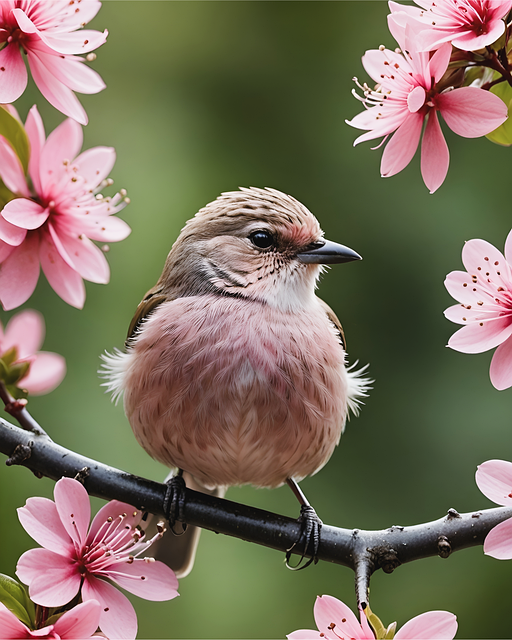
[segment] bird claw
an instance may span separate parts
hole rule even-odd
[[[316,564],[318,561],[318,552],[320,541],[320,531],[323,523],[318,517],[314,508],[309,505],[302,505],[300,515],[297,521],[301,523],[301,530],[298,540],[287,550],[285,558],[285,563],[288,569],[296,571],[306,568],[312,563]],[[303,542],[303,548],[301,557],[297,565],[293,566],[289,562],[293,551],[297,546],[301,546]],[[311,557],[304,563],[305,555],[311,548]]]
[[[186,484],[181,474],[171,477],[166,483],[166,491],[163,502],[163,507],[164,513],[169,523],[169,527],[173,534],[177,536],[183,535],[187,528],[187,524],[183,522],[184,516],[185,494]],[[182,529],[181,531],[175,531],[176,521],[180,521]]]

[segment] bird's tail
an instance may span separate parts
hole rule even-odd
[[[172,568],[178,578],[182,578],[188,575],[193,567],[200,536],[201,528],[192,525],[188,525],[186,531],[181,535],[176,536],[170,530],[166,531],[163,537],[153,545],[155,559],[160,560]],[[226,487],[220,487],[213,489],[207,489],[196,480],[192,475],[187,472],[183,472],[183,478],[185,481],[187,488],[218,497],[224,497],[226,491]],[[173,474],[166,479],[168,480]]]

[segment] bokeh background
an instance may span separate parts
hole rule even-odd
[[[57,442],[92,458],[159,481],[167,471],[137,446],[121,407],[112,405],[97,376],[101,352],[122,346],[135,306],[158,277],[168,251],[186,220],[221,192],[243,186],[271,186],[296,196],[317,215],[329,239],[347,244],[362,254],[364,262],[335,267],[322,278],[320,294],[340,316],[345,328],[351,361],[369,362],[375,386],[359,418],[351,420],[340,446],[321,473],[304,481],[302,486],[324,522],[345,527],[372,528],[413,524],[441,517],[451,507],[464,511],[492,506],[473,483],[477,464],[492,458],[512,459],[512,391],[496,392],[487,378],[491,353],[467,356],[444,347],[455,326],[443,318],[443,309],[453,303],[442,284],[447,273],[460,267],[463,241],[481,236],[501,248],[512,225],[509,200],[512,152],[487,141],[459,139],[445,128],[452,158],[447,181],[435,195],[430,195],[421,180],[418,157],[398,176],[383,180],[379,174],[381,150],[372,151],[369,144],[351,147],[358,132],[344,123],[361,109],[351,94],[353,76],[368,80],[359,60],[366,49],[395,45],[386,28],[387,3],[378,1],[312,2],[221,2],[106,1],[91,26],[111,32],[93,65],[109,88],[95,96],[80,96],[90,117],[83,146],[113,145],[119,156],[112,174],[117,188],[126,187],[132,203],[122,213],[134,232],[107,255],[113,272],[109,286],[87,284],[87,301],[82,312],[65,305],[42,279],[27,307],[42,310],[48,327],[45,348],[64,354],[69,369],[64,383],[49,396],[31,399],[29,408]],[[133,599],[139,618],[139,638],[281,638],[296,628],[312,628],[315,596],[329,593],[355,607],[352,571],[325,562],[296,574],[285,569],[281,553],[204,531],[193,573],[180,584],[181,597],[165,604]],[[433,558],[402,566],[393,575],[376,574],[372,580],[371,607],[387,623],[404,621],[426,610],[445,609],[458,614],[460,638],[511,637],[508,610],[512,595],[512,564],[485,557],[479,547],[443,559]],[[34,545],[17,521],[15,510],[31,495],[52,496],[53,482],[37,479],[26,469],[0,466],[0,571],[13,575],[18,555]],[[229,498],[295,517],[299,509],[288,488],[269,491],[246,487],[229,490]],[[50,132],[63,119],[32,86],[17,104],[23,118],[36,101]],[[4,324],[13,313],[0,313]]]

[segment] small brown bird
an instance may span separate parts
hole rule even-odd
[[[360,259],[359,255],[347,247],[325,240],[316,218],[299,201],[274,189],[243,188],[238,191],[225,193],[199,211],[185,226],[170,252],[159,280],[140,303],[130,327],[126,351],[104,356],[109,388],[116,399],[123,393],[125,411],[138,442],[151,456],[167,466],[184,470],[188,487],[223,495],[227,486],[249,484],[259,487],[276,487],[315,474],[329,460],[345,426],[349,410],[356,413],[370,381],[347,367],[343,329],[333,311],[314,292],[323,265]],[[172,562],[182,576],[190,570],[195,551],[187,550],[188,558]],[[186,532],[197,543],[197,532]]]

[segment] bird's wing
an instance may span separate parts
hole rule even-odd
[[[125,347],[129,345],[131,339],[135,334],[142,321],[159,305],[168,300],[168,296],[162,293],[161,286],[157,284],[156,286],[149,290],[137,307],[135,314],[130,324],[125,344]]]
[[[341,343],[345,350],[347,349],[345,335],[340,321],[334,312],[327,303],[325,303],[322,299],[318,298],[318,299],[328,318],[333,324],[338,332]]]

